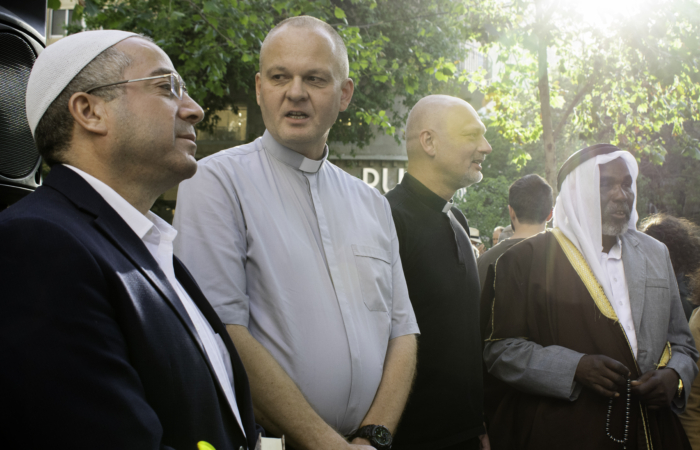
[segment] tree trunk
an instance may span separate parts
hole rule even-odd
[[[536,1],[538,30],[542,30],[538,34],[538,70],[539,80],[538,84],[541,109],[541,117],[543,129],[543,140],[545,155],[545,178],[554,191],[554,195],[557,196],[557,169],[550,101],[550,95],[548,75],[548,60],[547,56],[548,40],[548,25],[543,18],[545,15],[543,9],[542,1]]]

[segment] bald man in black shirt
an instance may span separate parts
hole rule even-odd
[[[440,95],[422,98],[409,114],[406,133],[409,168],[401,183],[386,196],[390,204],[399,240],[400,254],[411,300],[422,333],[419,342],[417,374],[413,390],[403,414],[392,448],[396,450],[428,449],[435,450],[460,450],[489,448],[483,421],[483,394],[481,344],[479,326],[479,308],[480,288],[476,261],[469,241],[467,221],[460,210],[453,205],[452,198],[456,191],[482,180],[481,164],[492,149],[484,137],[485,128],[474,109],[462,99]]]

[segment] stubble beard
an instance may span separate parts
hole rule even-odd
[[[612,203],[608,203],[608,204],[603,212],[602,223],[602,234],[608,236],[622,236],[629,228],[629,220],[631,212],[628,204]],[[626,214],[626,216],[624,220],[619,221],[611,217],[612,213],[623,209]]]
[[[480,171],[475,171],[469,170],[465,175],[462,180],[461,187],[465,188],[478,183],[483,180],[483,173]]]
[[[602,225],[602,234],[608,236],[620,236],[624,234],[628,230],[629,226],[628,222],[623,223],[619,223],[603,222]]]

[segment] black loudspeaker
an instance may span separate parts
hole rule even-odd
[[[46,0],[39,1],[35,0],[3,0],[0,9],[0,210],[34,191],[41,183],[41,159],[28,124],[25,105],[26,89],[31,69],[38,56],[45,46]]]

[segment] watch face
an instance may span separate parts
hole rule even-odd
[[[391,434],[385,427],[381,426],[377,426],[373,431],[372,435],[377,444],[384,446],[391,444],[392,438]]]

